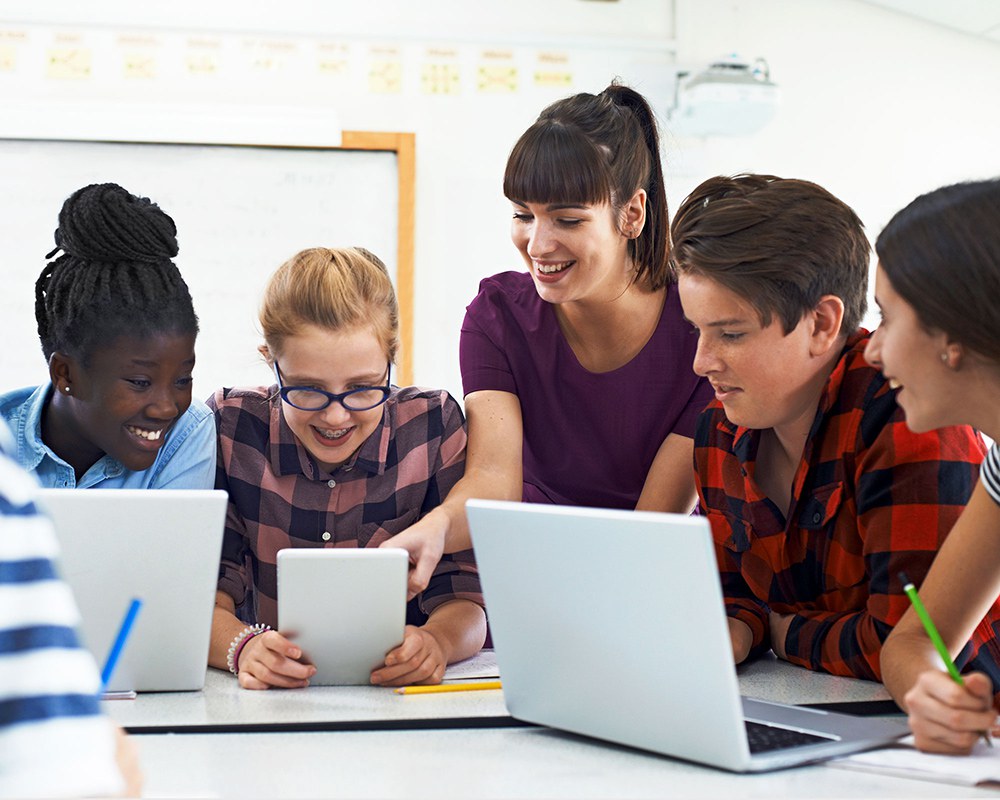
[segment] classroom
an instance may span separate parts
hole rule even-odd
[[[451,395],[454,419],[471,418],[460,350],[468,309],[488,276],[526,267],[512,242],[511,200],[504,196],[505,169],[515,143],[548,105],[580,92],[599,93],[615,79],[644,96],[658,122],[667,208],[671,219],[707,178],[755,173],[816,183],[856,212],[871,247],[862,327],[874,332],[888,306],[876,298],[877,236],[915,197],[947,185],[1000,177],[996,132],[1000,127],[1000,8],[989,0],[517,0],[509,2],[304,0],[153,4],[9,0],[0,9],[0,224],[6,290],[0,297],[5,347],[0,394],[51,380],[37,337],[35,283],[51,249],[61,203],[87,184],[115,183],[160,205],[176,223],[178,253],[172,258],[187,285],[199,320],[192,396],[218,412],[222,387],[281,385],[289,356],[258,352],[268,333],[258,315],[269,275],[304,248],[363,248],[381,259],[398,299],[398,344],[376,410],[394,387],[434,387]],[[919,762],[831,762],[745,776],[658,754],[624,736],[595,738],[519,719],[500,689],[401,698],[382,687],[342,685],[250,693],[226,671],[224,645],[221,668],[211,667],[200,691],[149,692],[100,703],[103,712],[128,733],[143,775],[143,796],[434,797],[899,796],[979,796],[978,781],[1000,781],[1000,762],[975,755],[954,768],[960,777],[914,779]],[[808,669],[756,649],[736,670],[739,694],[766,701],[845,711],[906,724],[882,683]],[[444,682],[505,679],[501,638],[496,657],[491,648],[448,667]],[[353,536],[357,548],[406,528],[404,523],[378,528],[363,494],[336,511],[363,517],[371,531]],[[447,597],[469,598],[468,567],[458,548],[446,549]],[[242,445],[250,412],[240,408],[239,433],[219,433],[219,464]],[[240,633],[244,612],[232,608],[229,661],[259,632]],[[291,494],[260,481],[254,503],[292,503]],[[251,597],[263,622],[277,600],[260,583]],[[321,392],[349,414],[353,383]],[[252,481],[233,467],[226,487],[231,494]],[[991,443],[990,429],[975,418],[930,426],[970,424]],[[253,564],[274,583],[276,557]],[[560,409],[572,417],[581,400],[568,391]],[[447,428],[435,443],[446,453],[455,432]],[[566,623],[566,659],[573,648],[574,626]],[[975,458],[964,507],[986,447]],[[364,389],[381,390],[383,377],[374,373]],[[235,565],[226,581],[250,580]],[[8,794],[0,755],[0,797]],[[352,602],[332,592],[321,602]],[[324,543],[334,528],[318,523]]]

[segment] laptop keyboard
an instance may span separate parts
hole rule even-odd
[[[828,737],[777,727],[745,720],[750,752],[754,754],[800,746],[832,741]]]

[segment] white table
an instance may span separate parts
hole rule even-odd
[[[495,729],[385,730],[329,732],[137,734],[145,774],[147,797],[336,797],[535,798],[606,797],[627,798],[680,797],[985,797],[983,790],[916,781],[815,766],[760,775],[736,775],[543,728],[527,727]],[[239,722],[320,723],[407,721],[455,716],[493,718],[505,715],[501,690],[400,697],[388,690],[370,687],[312,687],[305,690],[254,692],[240,690],[231,676],[211,669],[204,692],[141,696],[136,701],[113,701],[103,704],[115,719],[126,725],[228,725]],[[764,699],[794,703],[875,701],[889,698],[882,685],[810,672],[769,657],[739,670],[742,693]]]

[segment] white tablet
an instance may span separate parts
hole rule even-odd
[[[294,548],[280,550],[277,555],[278,629],[302,648],[304,659],[315,665],[318,672],[309,680],[312,685],[369,685],[371,671],[383,664],[386,654],[402,642],[405,624],[408,562],[407,550],[392,548],[355,549],[351,548]]]

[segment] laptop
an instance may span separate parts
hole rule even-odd
[[[706,518],[671,514],[469,500],[467,513],[507,706],[515,718],[736,772],[756,772],[788,767],[888,744],[908,733],[904,721],[852,716],[740,697],[711,532]]]
[[[144,602],[106,690],[111,691],[177,691],[202,689],[205,680],[210,635],[227,504],[227,492],[214,490],[45,489],[39,492],[40,504],[52,519],[60,548],[60,573],[72,589],[81,614],[80,630],[84,646],[91,652],[100,670],[104,663],[133,596]]]
[[[317,672],[309,679],[310,685],[370,685],[370,672],[384,664],[386,654],[403,642],[405,629],[407,582],[409,560],[407,550],[394,548],[287,548],[277,552],[278,626],[282,633],[301,647],[304,659],[316,666]]]

